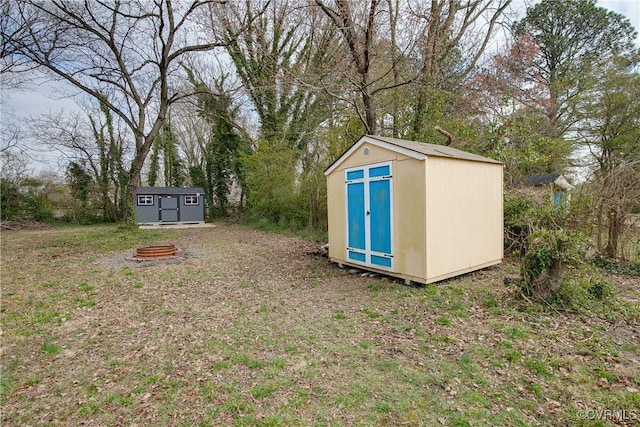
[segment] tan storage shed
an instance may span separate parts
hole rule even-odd
[[[431,283],[499,263],[503,260],[503,164],[494,160],[445,146],[369,135],[365,135],[326,169],[328,200],[329,258],[338,264],[357,267],[401,278],[408,282]]]

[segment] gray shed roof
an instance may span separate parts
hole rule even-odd
[[[530,175],[522,178],[521,181],[524,184],[531,186],[535,186],[551,184],[561,175],[558,173],[553,173],[551,174],[546,174]]]
[[[487,157],[481,156],[447,146],[393,138],[374,135],[364,135],[348,149],[325,170],[325,175],[329,174],[341,161],[345,157],[357,149],[362,144],[366,142],[373,144],[382,146],[390,150],[401,151],[414,157],[418,158],[422,156],[431,156],[444,157],[472,161],[499,164],[503,163]]]
[[[379,136],[367,135],[368,137],[382,141],[423,154],[430,156],[449,157],[459,159],[495,163],[501,163],[501,162],[485,157],[467,152],[447,146],[420,142]]]
[[[558,173],[549,174],[531,175],[522,178],[520,182],[524,185],[533,186],[539,186],[543,185],[554,184],[564,190],[570,190],[575,188],[564,176]]]
[[[162,195],[167,194],[171,195],[188,194],[197,194],[195,193],[203,194],[204,192],[203,188],[199,187],[137,187],[136,194],[153,195]]]

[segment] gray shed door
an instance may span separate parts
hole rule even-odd
[[[159,196],[160,222],[173,222],[178,221],[179,216],[178,213],[178,197],[166,196]]]

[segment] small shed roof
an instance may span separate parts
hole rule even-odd
[[[204,192],[203,187],[137,187],[136,195],[137,194],[156,195],[160,194],[161,195],[167,194],[171,195],[188,194],[192,194],[196,193],[203,194]]]
[[[529,186],[535,186],[551,184],[561,175],[557,173],[552,173],[550,174],[544,174],[530,175],[522,178],[523,183]]]
[[[564,176],[558,173],[553,173],[549,174],[530,175],[523,178],[522,181],[525,185],[532,186],[537,186],[553,184],[564,190],[570,190],[575,188]]]
[[[393,138],[373,135],[364,135],[326,169],[325,175],[327,175],[337,168],[341,161],[359,148],[362,144],[367,143],[398,152],[417,159],[423,160],[428,156],[446,157],[464,160],[490,163],[501,164],[501,162],[485,157],[467,152],[447,146]]]

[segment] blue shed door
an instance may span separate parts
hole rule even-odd
[[[347,260],[374,267],[391,270],[393,268],[392,237],[392,182],[391,163],[384,163],[349,169],[345,172],[346,184],[347,226]]]

